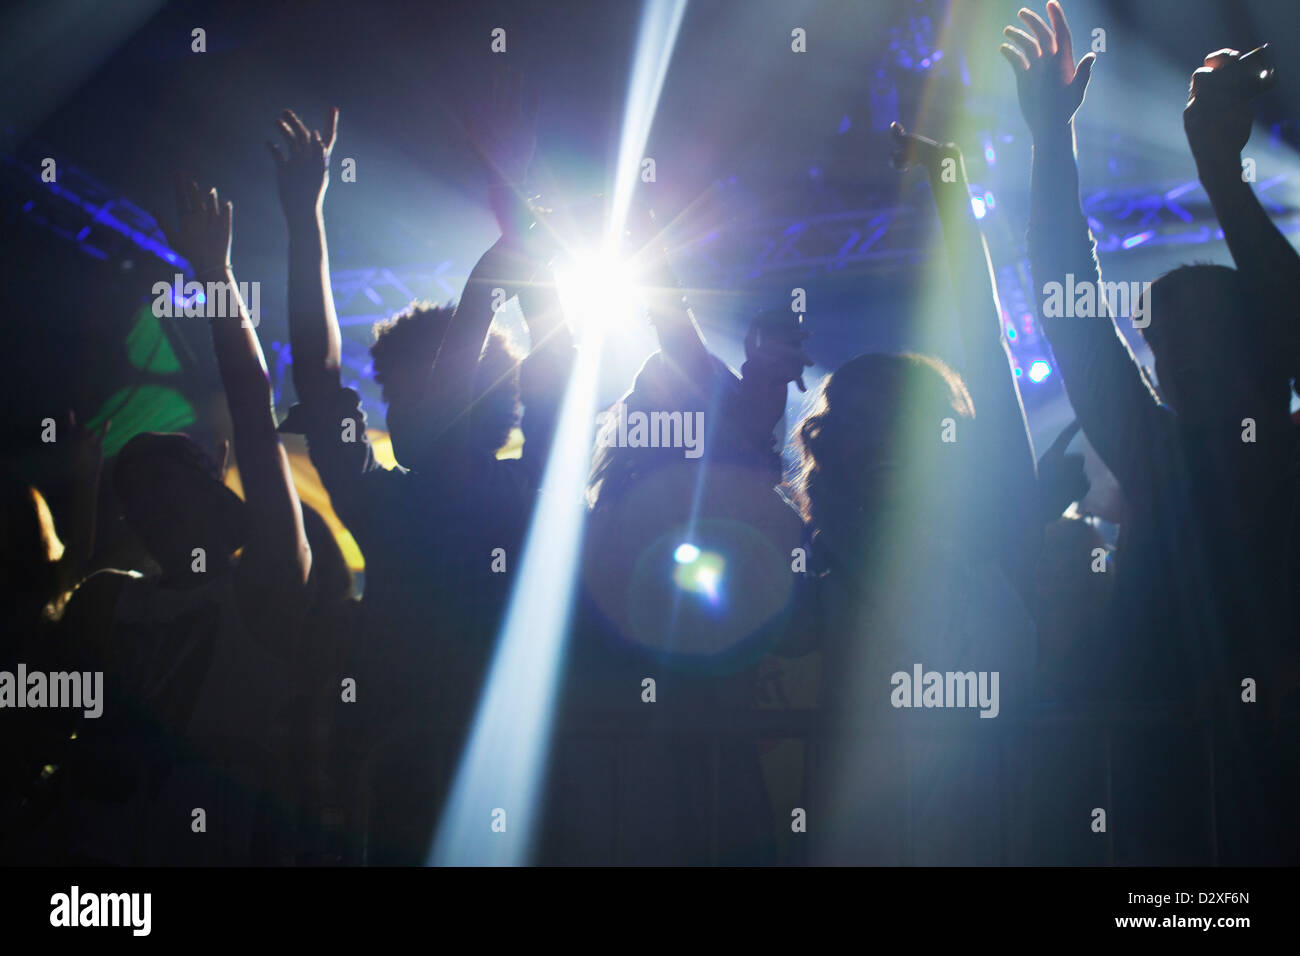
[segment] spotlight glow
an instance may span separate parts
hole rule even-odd
[[[604,235],[594,240],[603,253],[594,257],[575,256],[572,275],[556,277],[558,295],[568,320],[583,331],[581,347],[559,412],[555,434],[503,628],[466,746],[428,860],[435,865],[520,865],[528,863],[537,837],[537,811],[575,589],[586,513],[583,497],[591,459],[599,367],[607,323],[601,318],[634,309],[634,285],[628,271],[609,254],[620,240],[640,171],[641,161],[687,0],[646,0],[642,12],[612,186],[613,199]],[[497,810],[504,811],[505,829],[496,830]],[[716,593],[717,581],[703,583]]]
[[[435,865],[519,865],[527,863],[535,841],[543,762],[548,752],[556,691],[567,635],[586,512],[581,495],[589,471],[594,434],[594,405],[600,353],[598,342],[580,351],[560,411],[557,430],[496,653],[446,809],[440,821],[430,861]],[[491,826],[496,810],[505,810],[505,832],[495,832]]]
[[[627,264],[610,253],[575,255],[572,267],[557,273],[558,291],[566,314],[578,334],[588,336],[598,329],[603,334],[617,324],[634,322],[642,306],[642,297],[631,270]]]
[[[1051,367],[1047,362],[1040,360],[1036,360],[1030,366],[1028,376],[1032,382],[1039,383],[1045,380],[1051,373]]]
[[[640,178],[641,163],[678,33],[686,8],[686,0],[647,0],[642,9],[639,33],[629,83],[614,179],[613,200],[610,212],[609,235],[616,238],[622,235],[633,192]]]
[[[680,564],[689,564],[695,561],[699,558],[701,553],[699,548],[692,544],[686,543],[679,545],[674,554],[674,560]]]

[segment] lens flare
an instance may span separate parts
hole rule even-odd
[[[692,544],[688,543],[683,543],[674,551],[674,560],[680,564],[689,564],[697,560],[701,553],[699,548]]]

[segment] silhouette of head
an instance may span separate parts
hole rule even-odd
[[[376,383],[381,386],[384,400],[388,403],[387,422],[395,456],[400,463],[417,471],[435,467],[437,435],[429,434],[427,402],[431,399],[431,371],[454,312],[451,308],[416,302],[392,318],[376,324],[374,331],[376,339],[370,350]],[[504,444],[519,418],[519,359],[505,336],[494,330],[489,335],[478,364],[476,396],[471,414],[471,454],[491,456]]]
[[[202,548],[207,571],[219,570],[244,541],[245,503],[222,483],[222,467],[187,435],[171,433],[143,433],[132,438],[121,450],[114,471],[114,490],[128,525],[167,575],[183,577],[191,573],[195,548]]]
[[[684,416],[702,412],[710,420],[721,390],[735,384],[735,376],[721,359],[712,358],[712,377],[697,382],[678,368],[662,349],[650,355],[639,370],[632,386],[614,405],[606,409],[604,423],[599,429],[586,494],[588,506],[597,509],[614,504],[633,486],[661,467],[686,464],[691,467],[697,459],[685,459],[682,448],[662,447],[620,447],[616,439],[620,421],[637,414],[679,413]]]
[[[1270,370],[1266,359],[1251,348],[1256,340],[1248,293],[1237,271],[1224,265],[1182,265],[1153,282],[1145,294],[1143,306],[1150,323],[1141,331],[1155,358],[1155,372],[1163,398],[1179,415],[1190,420],[1204,420],[1233,397],[1256,394],[1280,373]]]
[[[795,436],[801,459],[792,483],[806,519],[821,529],[839,524],[855,527],[881,513],[904,510],[919,519],[937,515],[939,500],[956,501],[968,479],[968,462],[959,436],[963,421],[974,419],[974,406],[961,378],[940,360],[921,355],[872,353],[853,358],[824,381],[811,410],[796,427]]]

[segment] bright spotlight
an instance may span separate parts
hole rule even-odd
[[[593,407],[600,360],[599,342],[580,351],[560,411],[557,428],[500,639],[469,738],[428,860],[435,865],[520,865],[528,862],[537,837],[544,770],[567,636],[585,516],[581,497],[591,462]],[[499,831],[489,824],[499,818],[504,828]]]
[[[1036,360],[1031,364],[1028,375],[1032,382],[1039,383],[1046,379],[1051,373],[1051,367],[1047,362],[1040,360]]]
[[[566,314],[570,318],[579,334],[597,330],[603,332],[616,324],[634,321],[643,306],[642,297],[629,264],[610,254],[576,255],[571,266],[556,273],[557,290]]]
[[[571,269],[556,271],[557,291],[567,318],[583,332],[581,347],[567,388],[502,633],[428,861],[438,865],[519,865],[529,862],[537,838],[543,774],[576,584],[585,514],[582,495],[589,471],[600,359],[607,322],[636,314],[635,283],[626,265],[607,254],[574,257]],[[643,6],[613,180],[613,201],[599,247],[610,251],[621,238],[645,147],[687,0],[646,0]],[[699,584],[715,603],[721,568]]]

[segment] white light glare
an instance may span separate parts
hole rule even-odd
[[[627,263],[610,254],[578,255],[572,266],[557,273],[557,288],[564,311],[577,332],[584,335],[598,331],[602,332],[616,324],[635,321],[642,304],[641,295],[631,270]]]
[[[689,543],[683,543],[675,550],[674,557],[675,561],[680,564],[688,564],[693,562],[700,557],[700,549],[694,545]]]

